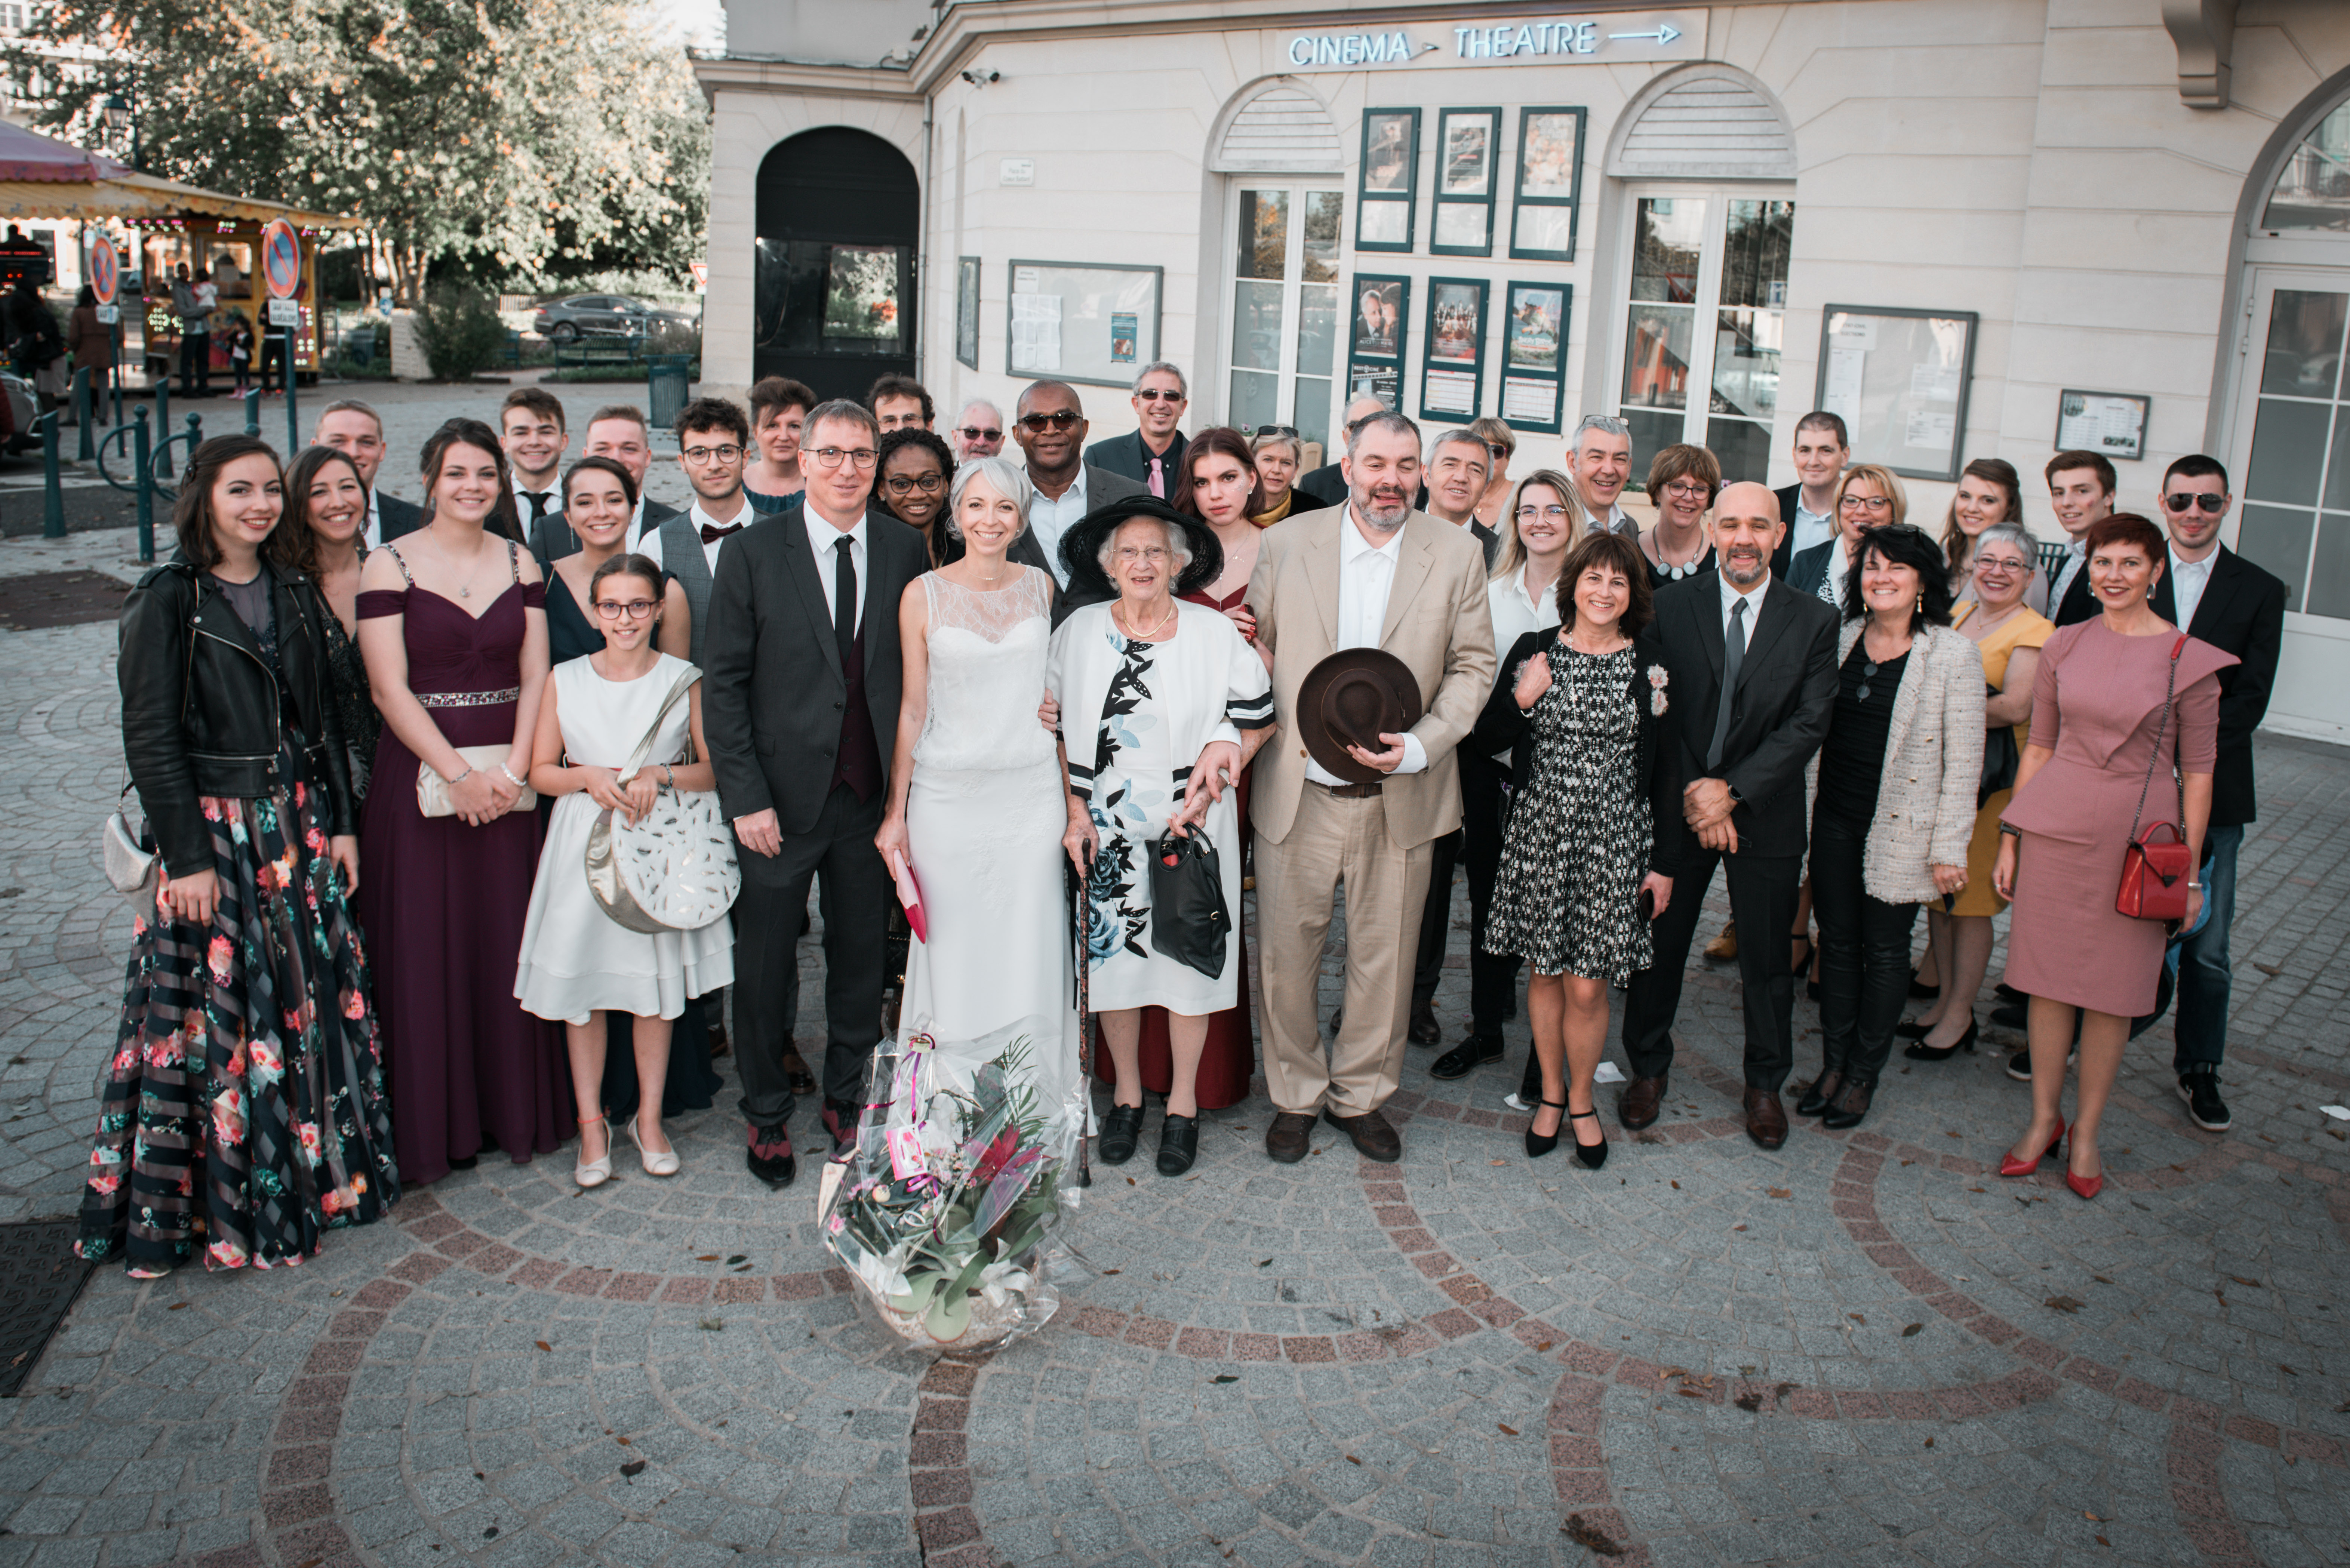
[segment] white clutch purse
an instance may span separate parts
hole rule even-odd
[[[449,784],[428,763],[419,763],[416,789],[420,813],[426,817],[445,817],[456,815],[449,799]],[[489,744],[456,749],[471,769],[494,771],[512,751],[509,745]],[[513,809],[516,811],[535,809],[538,799],[536,792],[525,783]]]

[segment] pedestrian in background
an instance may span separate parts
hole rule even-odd
[[[68,338],[75,369],[87,371],[94,422],[102,424],[108,422],[106,392],[114,358],[112,328],[99,320],[94,287],[84,284],[78,292],[76,305],[68,318]]]
[[[284,509],[276,456],[260,440],[235,435],[204,441],[188,460],[172,519],[180,545],[172,561],[151,571],[124,600],[119,663],[125,758],[154,839],[161,883],[136,923],[116,1050],[105,1079],[75,1251],[89,1261],[121,1259],[133,1277],[154,1278],[201,1252],[208,1269],[296,1263],[316,1252],[327,1229],[370,1222],[399,1198],[400,1181],[382,1087],[377,1024],[359,928],[345,899],[359,882],[359,855],[314,589],[265,552]]]

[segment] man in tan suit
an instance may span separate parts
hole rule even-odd
[[[1342,469],[1350,493],[1347,504],[1289,518],[1266,531],[1247,594],[1261,647],[1271,654],[1277,730],[1256,760],[1253,796],[1267,1084],[1278,1111],[1265,1144],[1276,1162],[1304,1158],[1315,1115],[1326,1114],[1367,1158],[1391,1163],[1400,1158],[1400,1140],[1379,1109],[1396,1089],[1404,1045],[1416,945],[1435,842],[1461,823],[1455,748],[1471,731],[1494,681],[1495,658],[1482,548],[1470,535],[1412,508],[1421,472],[1419,430],[1404,415],[1382,410],[1351,430]],[[1383,753],[1348,746],[1354,761],[1386,776],[1376,783],[1346,784],[1312,761],[1300,732],[1296,704],[1306,672],[1336,649],[1372,646],[1397,656],[1416,679],[1426,712],[1407,734],[1382,733]],[[1341,1025],[1326,1058],[1316,1016],[1316,983],[1336,887],[1347,887],[1347,978]]]

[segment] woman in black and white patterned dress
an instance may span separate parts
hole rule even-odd
[[[1481,751],[1511,747],[1516,787],[1485,939],[1489,952],[1523,954],[1529,965],[1528,1012],[1544,1088],[1524,1139],[1530,1157],[1555,1147],[1562,1121],[1599,1127],[1592,1089],[1608,1024],[1608,989],[1653,961],[1648,921],[1668,905],[1681,821],[1678,769],[1659,722],[1672,700],[1671,674],[1659,648],[1636,641],[1651,613],[1648,566],[1637,545],[1620,535],[1593,534],[1574,548],[1558,576],[1562,626],[1521,636],[1506,656],[1474,739]],[[1603,1133],[1592,1143],[1575,1139],[1578,1159],[1594,1169],[1606,1162],[1607,1146]],[[1645,916],[1638,905],[1644,891],[1654,900]]]

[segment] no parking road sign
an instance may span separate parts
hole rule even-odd
[[[115,302],[120,281],[120,258],[112,242],[101,234],[92,240],[89,249],[88,275],[99,306],[112,306]]]
[[[283,218],[270,221],[264,229],[260,245],[262,268],[270,295],[276,299],[291,299],[300,287],[301,257],[299,239],[293,226]]]

